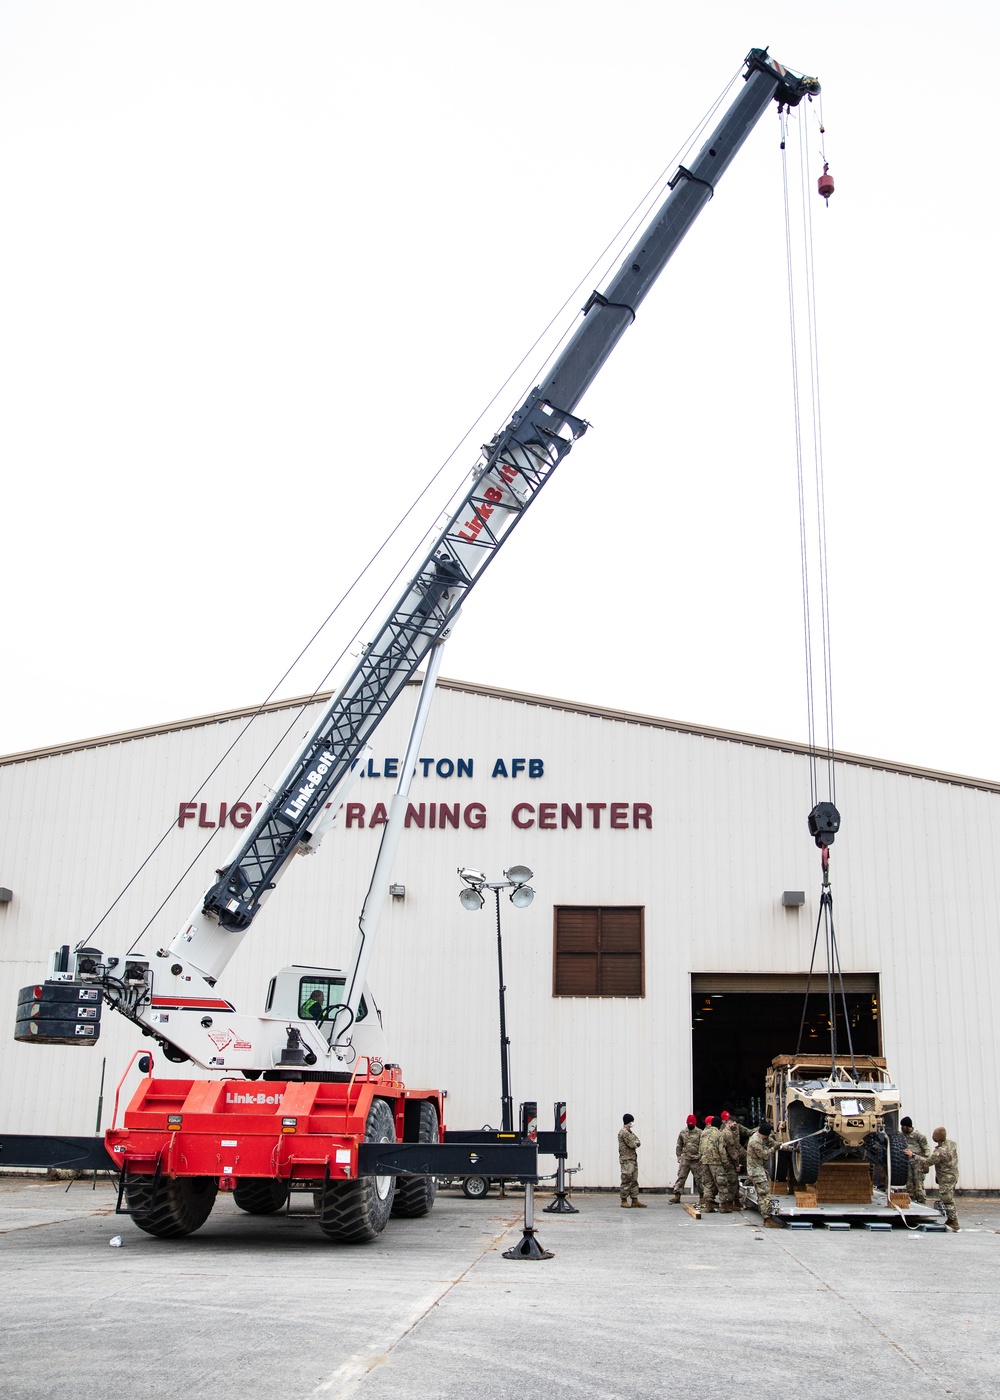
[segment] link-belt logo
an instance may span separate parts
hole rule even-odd
[[[246,1104],[277,1105],[282,1102],[282,1094],[250,1093],[227,1092],[224,1102],[232,1104]]]
[[[332,768],[336,760],[333,754],[325,749],[314,767],[306,776],[305,782],[300,786],[295,795],[282,810],[281,815],[294,822],[299,819],[320,787],[325,776]]]

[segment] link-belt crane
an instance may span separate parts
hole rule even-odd
[[[434,1199],[432,1173],[460,1173],[469,1166],[448,1165],[438,1090],[406,1090],[397,1066],[387,1065],[381,1018],[364,983],[444,641],[475,584],[588,425],[577,411],[584,395],[739,149],[772,101],[790,107],[820,91],[816,79],[794,75],[761,49],[750,51],[739,94],[690,165],[677,168],[666,198],[605,288],[590,295],[578,327],[547,375],[482,452],[462,497],[394,606],[280,777],[261,809],[172,943],[153,957],[63,946],[53,954],[46,982],[22,990],[15,1036],[24,1042],[93,1045],[99,1036],[102,1004],[110,1005],[156,1039],[167,1059],[249,1079],[154,1079],[150,1058],[122,1126],[108,1130],[105,1146],[122,1174],[120,1196],[143,1229],[164,1235],[189,1233],[206,1219],[218,1189],[233,1189],[244,1210],[277,1210],[295,1189],[312,1191],[322,1230],[333,1238],[367,1239],[380,1232],[390,1211],[422,1215]],[[296,854],[313,853],[329,830],[378,725],[423,664],[425,673],[407,749],[351,960],[345,970],[286,967],[272,980],[263,1016],[240,1014],[215,985]],[[490,1144],[479,1142],[479,1171],[500,1175],[482,1156]],[[522,1157],[516,1173],[530,1176],[535,1167]]]

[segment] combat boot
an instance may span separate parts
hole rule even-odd
[[[646,1204],[642,1202],[636,1198],[634,1198],[631,1203],[632,1208],[647,1208]]]
[[[960,1228],[957,1218],[947,1221],[947,1228],[953,1231],[958,1232]]]
[[[781,1223],[772,1217],[768,1216],[763,1222],[763,1228],[782,1228]]]
[[[719,1213],[734,1213],[735,1208],[729,1203],[722,1203],[719,1207]]]
[[[681,1197],[679,1194],[675,1194],[670,1197],[670,1203],[681,1204]]]
[[[622,1199],[620,1203],[621,1208],[629,1208],[630,1202],[626,1199]]]
[[[699,1208],[702,1213],[714,1213],[716,1210],[716,1205],[710,1201],[699,1205]]]

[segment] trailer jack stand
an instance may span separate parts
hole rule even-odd
[[[504,1258],[515,1260],[544,1260],[554,1257],[553,1252],[543,1249],[535,1235],[533,1220],[534,1210],[534,1183],[528,1182],[525,1187],[524,1225],[520,1242],[509,1250],[502,1253]]]
[[[549,1205],[543,1208],[543,1213],[555,1213],[568,1214],[579,1213],[578,1209],[570,1203],[567,1197],[565,1186],[565,1163],[563,1158],[559,1158],[557,1165],[555,1198]]]

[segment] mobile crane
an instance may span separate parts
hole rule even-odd
[[[99,1035],[102,1005],[111,1006],[156,1040],[169,1062],[192,1062],[225,1078],[154,1078],[151,1054],[139,1059],[143,1076],[122,1123],[106,1131],[103,1150],[119,1170],[119,1205],[144,1231],[161,1236],[185,1235],[206,1221],[219,1190],[233,1190],[237,1205],[254,1214],[278,1210],[295,1191],[312,1193],[320,1228],[329,1238],[360,1241],[377,1237],[391,1214],[424,1215],[434,1203],[434,1174],[468,1174],[535,1176],[539,1143],[529,1123],[516,1135],[444,1133],[441,1092],[408,1089],[387,1055],[381,1017],[364,980],[445,638],[474,585],[587,426],[576,412],[582,398],[735,155],[772,101],[791,108],[820,91],[816,79],[793,74],[759,48],[747,55],[743,87],[690,166],[678,167],[665,199],[604,290],[592,292],[573,336],[541,382],[481,453],[463,496],[374,637],[274,786],[273,792],[169,947],[148,956],[65,945],[53,953],[46,980],[20,992],[15,1036],[28,1044],[94,1045]],[[375,730],[423,663],[425,670],[407,750],[347,969],[285,967],[271,981],[263,1016],[240,1014],[216,984],[295,855],[312,853],[328,833]]]

